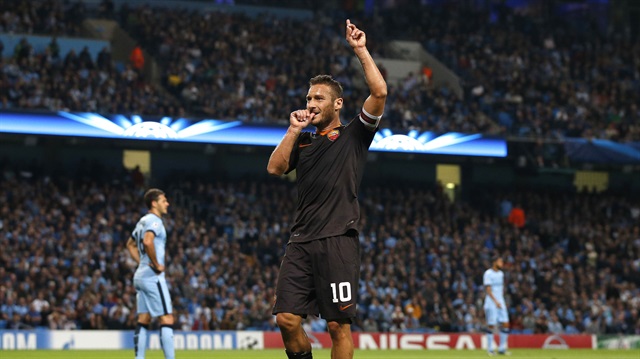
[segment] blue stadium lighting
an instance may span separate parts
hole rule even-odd
[[[58,114],[69,119],[106,131],[110,132],[117,135],[124,135],[124,129],[112,121],[93,113],[78,113],[76,114],[67,112],[59,111]]]
[[[448,133],[438,137],[433,132],[426,132],[421,134],[416,130],[412,130],[407,134],[395,134],[389,129],[381,129],[374,137],[370,150],[398,152],[436,153],[445,154],[457,154],[473,156],[487,156],[506,157],[506,144],[503,139],[501,143],[496,143],[488,147],[487,144],[481,144],[476,141],[484,142],[483,135],[479,134],[466,135],[459,133]],[[460,148],[461,144],[465,149]]]
[[[475,134],[466,136],[462,134],[458,133],[448,133],[436,138],[424,144],[424,149],[427,150],[449,146],[457,144],[471,141],[482,137],[482,134]]]
[[[437,136],[432,132],[431,132],[428,131],[423,133],[416,139],[422,143],[426,143],[430,141]]]
[[[183,118],[179,118],[169,125],[168,125],[170,128],[177,132],[189,126],[189,121]]]
[[[123,136],[128,137],[140,138],[159,139],[176,139],[180,136],[173,130],[169,127],[158,122],[148,121],[144,121],[136,124],[129,128],[124,132]]]
[[[123,138],[139,140],[163,140],[202,143],[259,146],[276,146],[286,131],[286,126],[262,126],[249,124],[238,121],[226,121],[207,119],[194,122],[181,118],[162,117],[159,121],[146,119],[138,115],[128,116],[119,114],[106,117],[93,113],[78,113],[62,112],[52,113],[6,112],[0,111],[0,132],[32,134],[109,138]],[[507,157],[506,141],[502,138],[486,137],[480,134],[467,135],[459,133],[450,133],[439,135],[432,132],[421,132],[417,130],[411,130],[406,133],[394,133],[391,129],[382,128],[375,135],[370,147],[371,151],[442,154],[468,156]]]
[[[171,118],[166,116],[162,118],[159,122],[164,125],[167,126],[169,126],[171,123]]]
[[[132,126],[133,126],[133,123],[123,115],[118,115],[114,116],[114,122],[120,126],[125,129],[127,129]]]
[[[216,120],[203,120],[192,125],[178,132],[179,138],[186,138],[194,136],[213,132],[223,130],[229,128],[236,127],[242,125],[242,121],[227,122]]]

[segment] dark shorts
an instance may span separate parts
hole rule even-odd
[[[350,236],[345,235],[298,243],[288,243],[279,273],[273,314],[282,313],[291,313],[303,316],[320,314],[326,320],[350,319],[356,317],[356,308],[360,270],[360,248],[358,236]]]

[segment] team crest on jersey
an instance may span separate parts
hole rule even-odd
[[[327,134],[327,138],[331,141],[334,142],[340,135],[340,130],[336,129],[335,129],[331,131]]]

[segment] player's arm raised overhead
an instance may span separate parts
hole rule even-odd
[[[284,137],[272,153],[269,160],[267,168],[268,173],[275,176],[280,176],[289,170],[291,154],[294,149],[295,144],[303,129],[309,125],[313,119],[315,114],[305,109],[295,111],[290,114],[290,125]]]
[[[366,36],[364,32],[358,28],[348,20],[346,20],[346,38],[349,44],[362,65],[366,81],[370,91],[370,95],[366,100],[363,106],[366,115],[373,117],[376,122],[373,128],[377,127],[377,122],[383,113],[387,95],[387,86],[383,77],[368,50],[366,46]]]
[[[131,256],[136,262],[138,265],[140,262],[140,254],[137,247],[136,242],[132,237],[130,237],[127,242],[126,246]]]

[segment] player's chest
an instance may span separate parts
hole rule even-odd
[[[346,152],[350,144],[348,139],[341,129],[335,129],[323,135],[312,134],[303,140],[299,145],[299,162],[302,164],[315,164],[319,162],[330,162],[335,161],[336,157]]]

